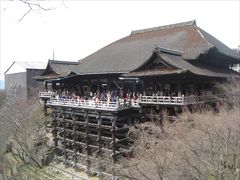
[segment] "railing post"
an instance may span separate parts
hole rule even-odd
[[[182,96],[182,103],[184,106],[185,102],[185,98],[183,94]]]
[[[116,104],[116,108],[119,108],[120,106],[119,98],[117,98]]]

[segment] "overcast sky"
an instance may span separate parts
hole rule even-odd
[[[18,1],[4,1],[0,0],[1,6],[1,40],[0,79],[3,79],[3,74],[13,61],[47,61],[53,57],[53,48],[55,53],[55,59],[60,60],[79,60],[118,39],[130,34],[132,30],[147,28],[187,21],[196,19],[197,25],[217,38],[231,48],[235,48],[240,45],[240,0],[204,1],[180,1],[162,1],[136,1],[79,1],[71,1],[65,0],[65,5],[60,1],[48,1],[42,5],[45,7],[57,7],[55,10],[44,12],[35,11],[30,13],[20,22],[19,21],[29,7]]]

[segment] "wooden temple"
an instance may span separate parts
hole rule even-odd
[[[73,62],[50,60],[44,73],[38,79],[44,81],[45,90],[39,93],[40,98],[44,100],[47,107],[51,107],[53,111],[53,129],[56,157],[61,157],[63,162],[77,167],[79,162],[89,169],[91,162],[91,158],[97,158],[103,155],[112,156],[115,161],[118,154],[126,154],[128,150],[128,131],[130,125],[142,119],[154,118],[161,123],[162,113],[166,108],[170,116],[180,112],[183,107],[199,104],[214,103],[221,94],[213,85],[226,81],[230,78],[240,78],[240,74],[228,68],[233,65],[240,63],[240,56],[215,38],[197,26],[195,21],[181,23],[134,31],[128,36],[116,41],[79,61]]]

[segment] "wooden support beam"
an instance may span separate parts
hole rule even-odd
[[[100,180],[102,180],[102,169],[101,156],[102,152],[101,154],[102,142],[102,129],[101,125],[102,127],[102,121],[101,114],[102,113],[98,112],[98,140],[97,138],[98,144],[98,149],[97,153],[98,161],[98,169],[99,173],[98,176]]]
[[[101,149],[102,137],[101,139],[102,133],[102,121],[101,114],[102,113],[98,112],[98,119],[97,117],[98,121],[98,128],[97,126],[98,130],[98,140],[97,138],[98,144],[98,157],[101,153]]]
[[[120,84],[120,98],[123,98],[124,96],[124,83],[122,82],[118,83]]]
[[[73,145],[74,157],[73,155],[74,160],[73,158],[74,164],[74,169],[78,168],[77,167],[77,154],[76,139],[76,122],[75,124],[76,119],[75,115],[75,111],[73,109],[73,116],[72,114],[73,122]]]
[[[115,146],[116,138],[116,119],[113,119],[112,122],[112,131],[111,129],[112,133],[112,143],[111,141],[112,147],[112,153],[113,161],[115,164],[116,160],[115,154],[116,148],[116,144]]]
[[[146,96],[146,85],[145,81],[142,81],[142,86],[143,96]]]
[[[182,95],[182,85],[179,81],[177,84],[177,93],[178,97],[181,97]]]
[[[57,143],[58,145],[57,136],[57,128],[56,130],[57,125],[56,112],[54,107],[53,109],[53,131],[54,145],[54,160],[56,158],[57,154]]]
[[[63,107],[62,111],[63,125],[63,139],[64,153],[64,166],[67,167],[67,158],[66,143],[66,130],[65,132],[66,128],[65,115],[65,111]]]
[[[89,157],[90,153],[89,142],[89,136],[88,138],[89,132],[89,123],[88,110],[85,110],[85,116],[84,114],[85,121],[85,125],[86,141],[86,147],[87,157],[86,161],[87,165],[86,172],[89,176],[90,174],[90,161]]]

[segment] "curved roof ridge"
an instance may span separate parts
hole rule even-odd
[[[186,26],[192,26],[196,25],[196,21],[194,20],[190,21],[189,21],[178,23],[167,25],[160,26],[156,27],[143,29],[137,30],[132,31],[131,34],[132,35],[142,33],[148,32],[161,30],[163,29],[174,28]]]
[[[173,49],[162,47],[156,47],[155,50],[161,52],[167,53],[175,55],[177,55],[181,56],[183,53],[184,52]]]

